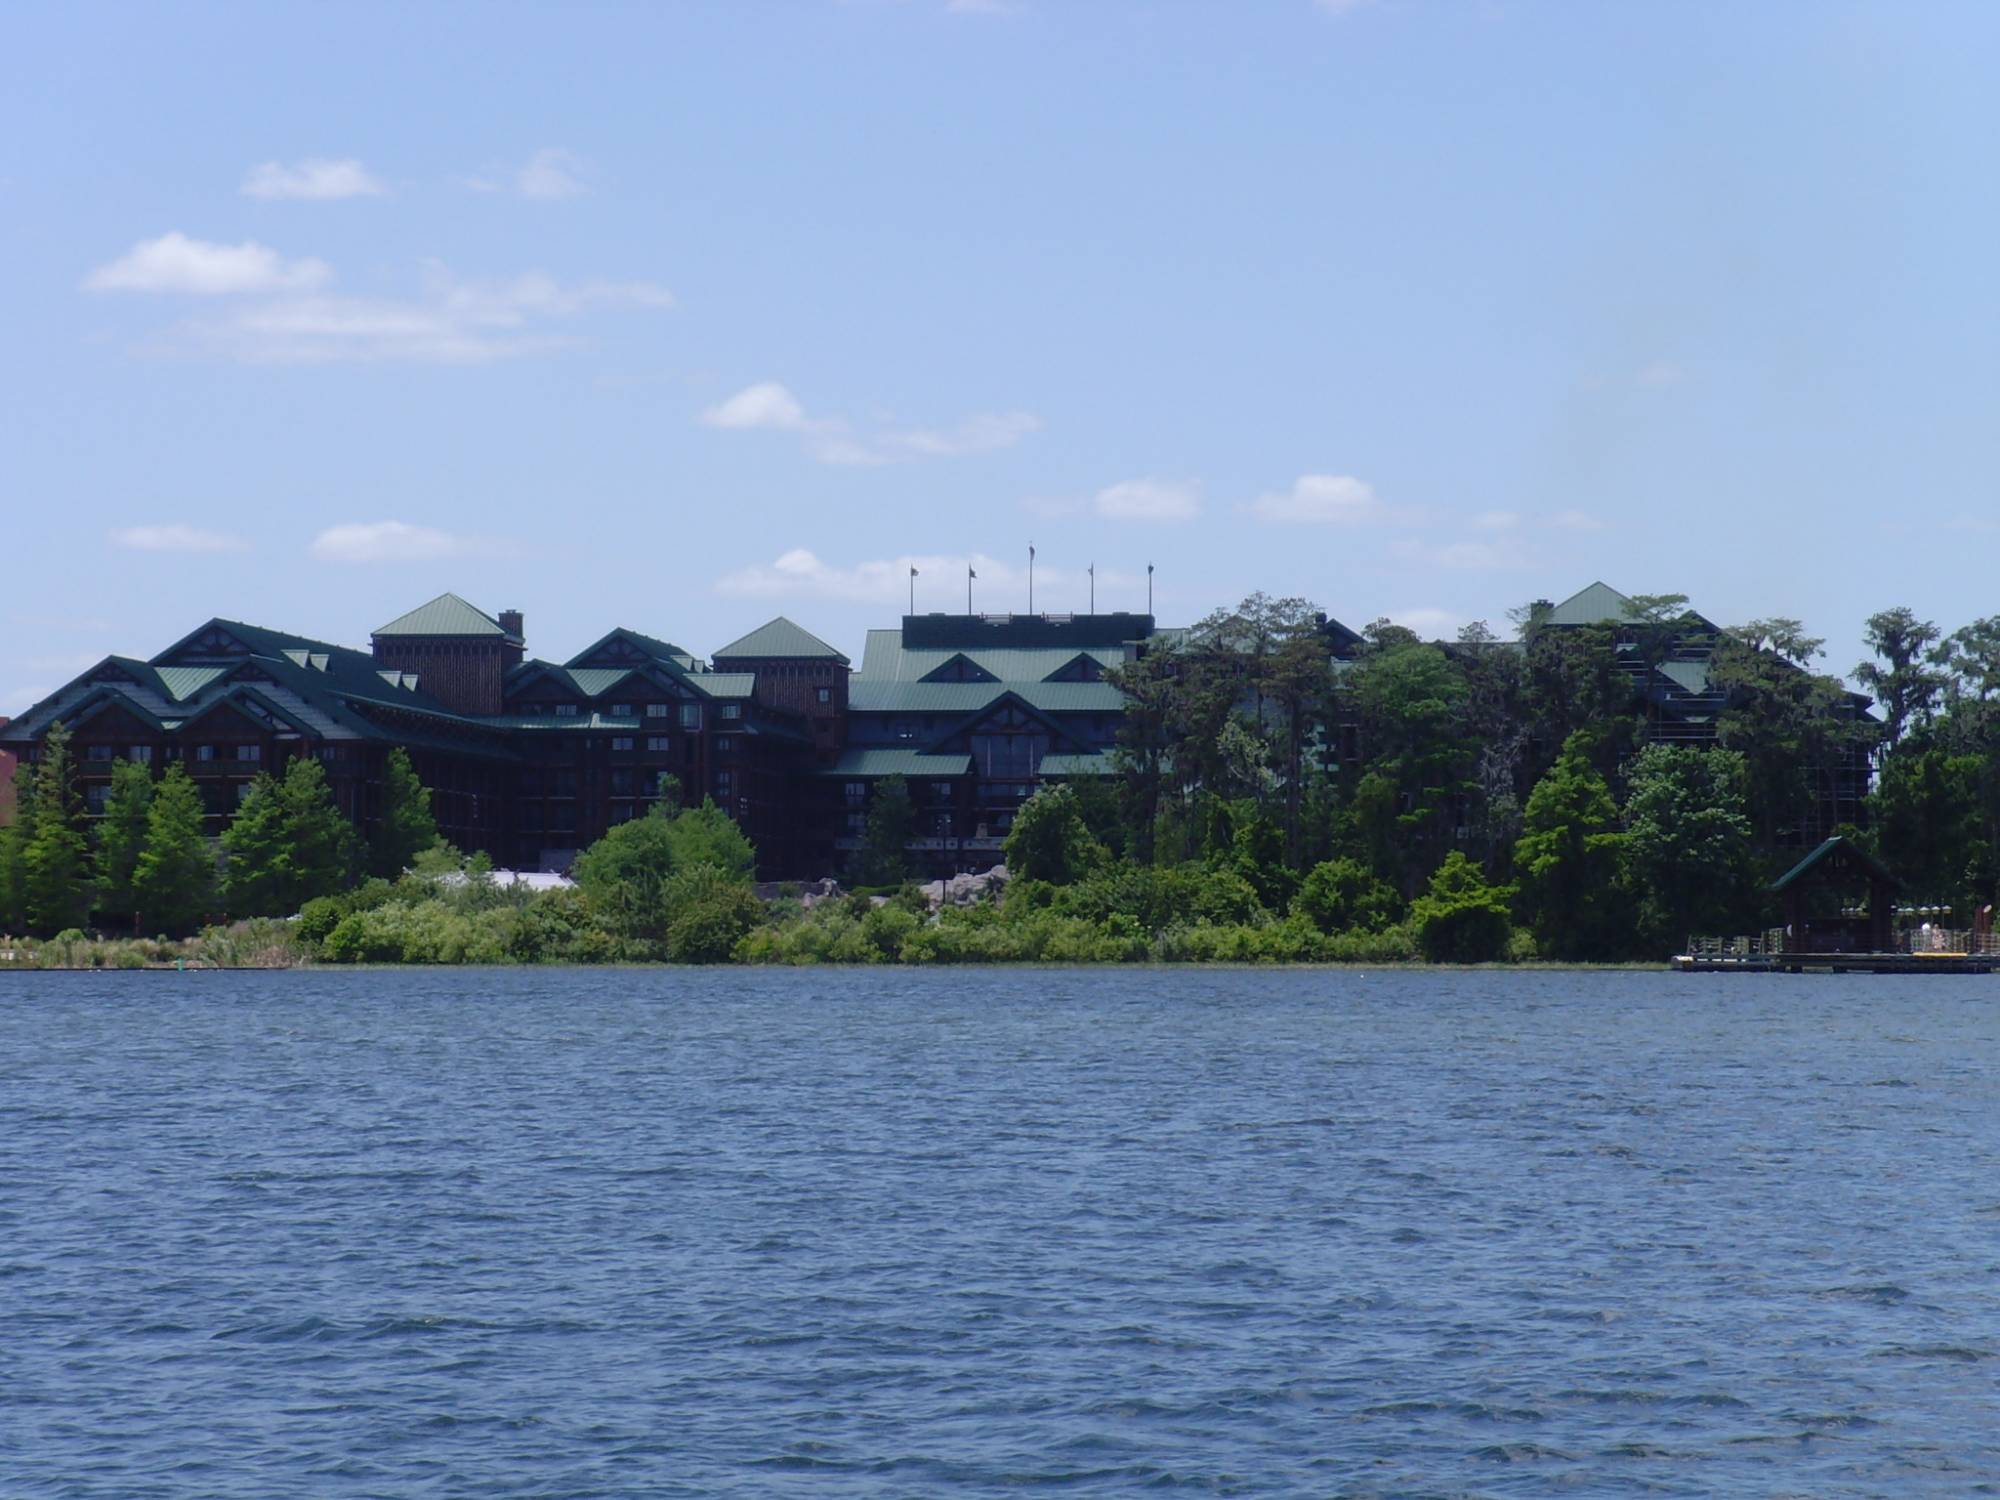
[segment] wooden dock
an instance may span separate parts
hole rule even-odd
[[[1968,974],[1992,974],[2000,964],[2000,954],[1938,951],[1891,952],[1865,953],[1707,953],[1678,955],[1671,962],[1676,973],[1703,973]]]

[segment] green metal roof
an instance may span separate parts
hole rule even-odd
[[[1595,582],[1553,608],[1543,622],[1548,625],[1565,626],[1582,626],[1624,622],[1634,617],[1636,608],[1631,599],[1599,581]]]
[[[781,615],[711,655],[716,660],[755,658],[762,659],[825,659],[847,664],[848,657],[788,619]]]
[[[747,699],[753,696],[756,678],[754,673],[709,672],[689,675],[687,681],[711,699],[730,700]]]
[[[506,638],[508,634],[495,619],[454,594],[446,593],[374,630],[374,636],[457,637],[479,637]]]
[[[1042,758],[1038,770],[1042,777],[1110,776],[1117,774],[1110,754],[1093,753],[1089,754],[1048,754]]]
[[[1826,839],[1769,886],[1772,893],[1782,892],[1836,852],[1844,850],[1856,860],[1868,874],[1892,886],[1899,886],[1900,882],[1890,871],[1864,849],[1841,835]]]
[[[996,680],[1009,683],[1039,682],[1067,667],[1081,657],[1088,657],[1106,669],[1124,664],[1123,652],[1113,648],[1079,648],[1067,646],[1026,648],[907,648],[901,645],[900,632],[892,630],[871,630],[867,636],[862,667],[855,680],[917,682],[961,657],[993,675]]]
[[[865,778],[899,775],[912,778],[950,778],[968,774],[971,768],[971,755],[944,755],[899,748],[851,748],[843,752],[836,764],[820,769],[818,775]]]
[[[563,668],[570,680],[584,697],[594,698],[607,692],[632,674],[632,668]]]
[[[904,712],[970,714],[1011,693],[1044,712],[1122,712],[1125,702],[1122,692],[1108,683],[1022,681],[986,683],[940,683],[872,681],[857,677],[850,683],[849,710],[871,714]]]

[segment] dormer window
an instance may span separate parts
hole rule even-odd
[[[671,705],[666,703],[650,703],[645,706],[645,717],[650,718],[665,718],[671,715]]]

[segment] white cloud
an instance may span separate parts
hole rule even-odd
[[[670,293],[653,283],[596,281],[567,286],[537,272],[497,281],[460,280],[434,262],[425,267],[421,295],[408,299],[316,295],[275,297],[239,305],[225,315],[194,320],[169,333],[164,343],[250,363],[418,362],[448,364],[484,363],[572,347],[576,341],[542,326],[605,308],[667,309],[674,305]]]
[[[1263,495],[1250,504],[1252,512],[1265,522],[1291,524],[1363,525],[1413,519],[1382,503],[1369,483],[1347,475],[1308,474],[1299,477],[1289,491]]]
[[[810,416],[796,396],[782,382],[764,381],[750,385],[700,413],[701,424],[724,430],[793,432],[802,435],[816,460],[833,465],[874,466],[925,458],[959,457],[1009,447],[1041,427],[1039,419],[1025,412],[975,414],[948,428],[887,428],[872,432],[858,432],[843,418]]]
[[[775,429],[780,430],[801,430],[809,425],[802,406],[788,388],[778,382],[760,382],[747,387],[724,401],[705,410],[700,418],[704,425],[731,430]]]
[[[578,196],[588,191],[585,177],[588,167],[578,156],[560,148],[544,148],[538,151],[515,173],[515,187],[521,196],[532,199],[557,200]]]
[[[1578,509],[1566,509],[1544,517],[1544,524],[1554,529],[1582,532],[1595,532],[1604,529],[1604,521]]]
[[[1492,510],[1479,513],[1472,517],[1470,523],[1474,529],[1491,532],[1511,530],[1519,526],[1522,517],[1516,512],[1501,510]]]
[[[1158,522],[1179,522],[1192,519],[1200,510],[1199,486],[1149,479],[1137,479],[1116,483],[1101,490],[1094,496],[1093,507],[1098,515],[1107,519]]]
[[[145,551],[195,554],[240,552],[249,550],[249,542],[233,534],[206,530],[179,523],[165,523],[114,529],[109,534],[109,540],[117,547]]]
[[[1640,369],[1635,376],[1636,383],[1645,387],[1659,388],[1680,384],[1686,379],[1686,371],[1679,365],[1671,360],[1654,360]]]
[[[311,555],[323,561],[345,563],[416,562],[463,557],[489,557],[509,555],[513,549],[496,539],[457,534],[434,528],[389,520],[370,523],[345,523],[322,530],[310,544]]]
[[[252,167],[239,188],[244,196],[267,200],[327,201],[383,194],[387,188],[354,158],[332,159],[307,158],[288,167],[272,160]]]
[[[174,293],[208,296],[307,291],[325,283],[333,274],[325,262],[311,258],[287,261],[272,249],[251,241],[234,246],[195,240],[175,230],[154,240],[138,242],[123,256],[92,271],[83,283],[88,290]]]

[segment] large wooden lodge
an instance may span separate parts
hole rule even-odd
[[[1181,638],[1146,614],[905,616],[896,628],[869,631],[862,665],[783,617],[715,651],[707,661],[665,640],[619,627],[561,664],[528,657],[521,613],[489,614],[448,593],[374,630],[367,651],[215,618],[147,660],[112,655],[0,729],[0,751],[31,759],[52,724],[67,725],[88,810],[102,811],[114,761],[186,765],[218,833],[258,775],[305,755],[321,761],[340,807],[364,830],[378,814],[384,763],[392,747],[404,747],[428,788],[443,836],[510,869],[559,869],[613,825],[648,812],[670,774],[687,800],[710,797],[745,828],[767,878],[812,878],[839,871],[861,841],[872,791],[889,775],[904,777],[917,811],[912,863],[933,875],[993,865],[1019,805],[1047,781],[1108,776],[1125,704],[1106,671]],[[1644,667],[1650,735],[1712,741],[1720,699],[1708,686],[1699,646]],[[1630,604],[1598,583],[1547,613],[1557,627],[1612,622]],[[1866,760],[1840,770],[1824,808],[1828,821],[1851,820],[1868,785]],[[1327,620],[1328,655],[1351,658],[1359,636]]]

